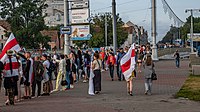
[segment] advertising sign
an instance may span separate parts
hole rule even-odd
[[[193,39],[198,38],[200,38],[200,33],[193,33]],[[191,34],[188,33],[187,35],[189,39],[191,38]]]
[[[75,25],[77,26],[72,26],[72,29],[71,40],[90,40],[91,36],[90,32],[90,28],[89,25]]]
[[[89,8],[89,4],[88,0],[84,0],[82,1],[73,1],[71,4],[71,8],[74,9],[88,8]]]
[[[89,13],[89,9],[75,9],[77,10],[72,10],[72,24],[77,24],[88,23]]]

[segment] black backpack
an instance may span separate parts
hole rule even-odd
[[[38,62],[38,65],[35,70],[37,71],[35,71],[36,73],[35,72],[36,76],[42,76],[44,72],[44,68],[42,63],[40,62]]]
[[[52,71],[53,73],[56,69],[56,65],[52,62],[54,61],[49,61],[50,63],[49,69],[48,67],[47,69],[50,74],[52,74]]]

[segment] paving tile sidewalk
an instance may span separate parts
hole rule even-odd
[[[62,92],[55,93],[48,97],[42,97],[29,100],[25,100],[16,104],[15,106],[3,106],[4,104],[3,94],[1,91],[0,100],[0,112],[60,112],[199,112],[200,108],[199,106],[200,104],[199,102],[195,102],[183,99],[174,99],[173,96],[181,87],[189,74],[189,66],[188,68],[189,62],[187,61],[181,61],[181,68],[175,68],[175,62],[171,60],[167,61],[161,60],[163,61],[156,62],[155,67],[156,65],[156,72],[158,76],[158,80],[153,82],[153,95],[149,96],[144,96],[144,82],[143,73],[139,73],[137,78],[134,81],[134,96],[128,96],[126,90],[126,82],[122,81],[117,81],[116,77],[114,82],[110,80],[109,75],[107,71],[102,73],[102,91],[100,95],[90,96],[87,94],[88,88],[88,83],[77,82],[74,89]]]

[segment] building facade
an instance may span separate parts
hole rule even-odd
[[[64,23],[64,0],[47,0],[46,3],[48,6],[47,8],[43,10],[43,14],[47,16],[45,17],[44,21],[45,19],[45,24],[48,26],[55,26],[60,25]]]
[[[2,50],[8,38],[6,35],[6,33],[11,31],[11,27],[9,23],[4,20],[0,20],[0,50]]]
[[[126,44],[129,44],[126,46],[132,45],[130,44],[134,43],[138,45],[146,45],[148,42],[148,32],[142,27],[144,26],[139,26],[134,24],[130,21],[126,22],[128,23],[125,23],[123,27],[127,30],[128,34],[128,38]]]

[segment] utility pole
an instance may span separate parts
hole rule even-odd
[[[186,9],[185,12],[188,13],[186,12],[191,12],[191,23],[190,36],[190,41],[191,39],[190,43],[191,51],[193,53],[194,52],[193,41],[193,11],[199,11],[200,13],[200,9]]]
[[[69,24],[69,1],[68,0],[64,0],[64,27],[68,26]],[[68,55],[70,53],[69,49],[70,45],[70,39],[68,34],[64,34],[64,43],[65,41],[64,46],[64,54]]]
[[[157,33],[156,30],[156,0],[152,0],[152,35],[153,41],[152,54],[152,58],[154,61],[158,61],[159,60],[158,57],[157,53],[158,49],[157,51],[156,38]]]
[[[107,33],[108,35],[107,26],[108,26],[107,19],[107,13],[105,13],[105,46],[107,46],[107,36],[108,38]]]
[[[114,53],[116,53],[117,47],[117,40],[116,27],[117,22],[116,19],[116,4],[115,0],[112,0],[112,8],[113,22],[113,41]]]

